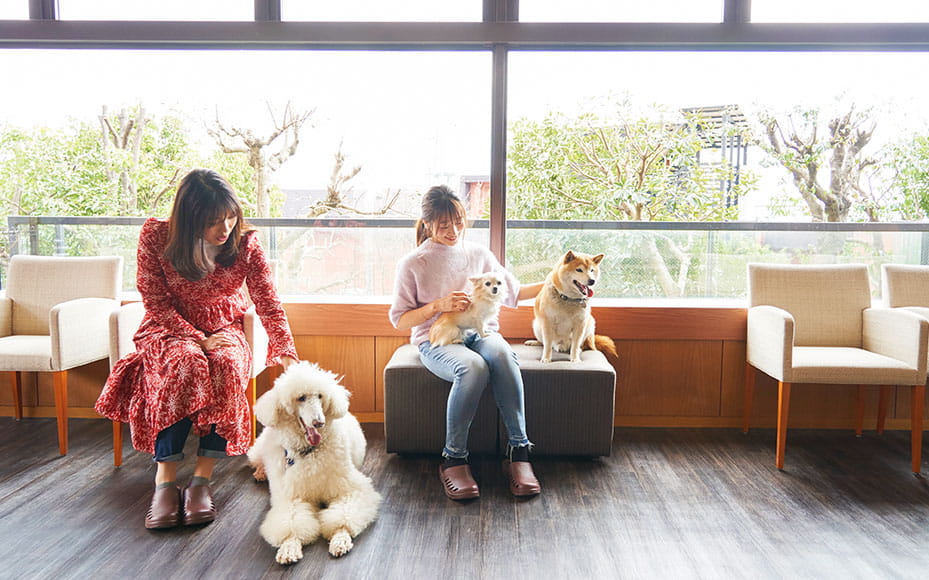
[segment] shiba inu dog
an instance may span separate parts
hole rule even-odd
[[[471,304],[466,310],[458,312],[446,312],[439,316],[430,329],[429,339],[432,344],[438,346],[463,342],[464,332],[469,329],[475,329],[482,338],[487,335],[486,324],[498,316],[504,289],[504,278],[498,274],[491,272],[476,276],[470,277],[469,281],[474,285],[471,294]]]
[[[595,334],[595,321],[592,315],[589,300],[593,295],[592,288],[599,277],[603,253],[595,256],[572,251],[568,251],[549,274],[534,303],[533,332],[538,341],[527,341],[527,344],[542,346],[541,362],[551,362],[553,350],[570,353],[570,362],[579,362],[582,349],[601,350],[610,357],[617,358],[614,342],[608,337]]]

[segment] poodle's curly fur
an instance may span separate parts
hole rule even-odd
[[[321,535],[329,541],[329,553],[338,558],[353,548],[353,539],[376,518],[381,498],[369,478],[359,471],[364,458],[366,442],[358,420],[349,413],[349,394],[336,375],[308,362],[301,362],[290,366],[276,381],[273,387],[258,399],[255,406],[256,417],[265,427],[248,454],[257,479],[268,479],[270,490],[270,508],[260,528],[261,535],[273,546],[278,547],[276,559],[281,564],[294,563],[303,557],[302,547],[313,542]]]

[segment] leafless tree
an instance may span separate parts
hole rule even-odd
[[[268,108],[272,122],[272,130],[266,135],[259,135],[251,129],[224,125],[220,120],[218,110],[212,126],[206,126],[207,131],[225,153],[243,153],[247,155],[248,163],[253,170],[257,205],[256,210],[259,217],[268,216],[270,212],[270,175],[295,153],[299,144],[300,130],[314,111],[295,112],[287,102],[280,119],[269,104]],[[277,148],[272,151],[271,146],[277,141]]]
[[[347,183],[361,172],[362,167],[357,165],[348,170],[343,172],[346,158],[341,145],[335,154],[335,160],[327,190],[326,198],[318,201],[311,206],[307,213],[307,217],[312,218],[320,217],[332,211],[341,211],[358,215],[383,215],[389,211],[399,198],[401,192],[398,188],[392,195],[388,189],[386,202],[380,209],[371,211],[363,211],[354,206],[348,204],[346,199],[351,190]]]

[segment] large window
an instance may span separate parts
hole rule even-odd
[[[0,20],[21,20],[28,19],[29,15],[28,4],[20,0],[0,0]]]
[[[118,2],[0,0],[0,64],[7,82],[0,94],[0,206],[1,216],[166,216],[177,179],[190,167],[209,164],[227,175],[240,192],[252,218],[290,220],[262,222],[286,294],[389,295],[395,260],[412,247],[412,221],[418,214],[421,194],[431,185],[446,183],[462,195],[476,224],[469,236],[489,245],[526,281],[537,280],[566,249],[608,254],[607,269],[619,276],[598,290],[598,296],[740,296],[743,261],[752,255],[791,261],[926,259],[916,228],[895,237],[885,229],[781,230],[772,223],[920,222],[929,216],[929,128],[922,104],[927,89],[920,73],[929,63],[929,27],[922,2],[810,2],[722,0],[591,1],[341,2],[256,1]],[[88,225],[55,220],[15,226],[29,231],[29,244],[9,234],[5,251],[102,252],[104,235],[77,232]],[[119,225],[131,247],[135,223]],[[90,22],[57,27],[53,20]]]
[[[807,0],[752,0],[751,6],[752,22],[811,23],[859,23],[882,22],[929,22],[929,4],[923,0],[884,0],[877,2],[870,0],[818,0],[814,2]]]
[[[679,52],[518,52],[510,55],[507,211],[510,220],[585,220],[605,222],[582,229],[507,229],[507,257],[514,269],[530,268],[561,248],[608,255],[603,267],[615,276],[599,290],[603,296],[702,296],[743,292],[744,266],[709,272],[742,255],[756,259],[767,253],[772,260],[817,261],[826,253],[837,259],[875,259],[897,250],[877,243],[868,258],[855,234],[822,236],[772,248],[763,239],[741,236],[716,237],[710,247],[703,231],[663,231],[663,222],[888,221],[925,216],[923,210],[912,212],[922,193],[906,196],[900,178],[905,169],[902,156],[911,155],[919,167],[928,160],[923,152],[929,121],[923,102],[929,84],[909,72],[927,68],[929,57],[926,53],[794,52],[787,53]],[[617,235],[610,221],[656,222],[654,228]],[[821,199],[827,194],[836,197],[835,204]]]
[[[254,0],[62,0],[57,0],[61,20],[118,20],[127,21],[138,20],[161,21],[246,21],[254,19]]]
[[[560,0],[521,0],[519,10],[519,20],[526,22],[713,22],[721,22],[723,13],[723,0],[652,0],[645,2],[638,0],[574,0],[567,2]]]
[[[340,0],[333,2],[298,0],[283,0],[282,5],[282,19],[292,21],[374,21],[421,22],[481,21],[482,13],[482,0],[445,0],[441,1],[431,0]]]

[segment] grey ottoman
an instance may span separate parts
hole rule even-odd
[[[418,349],[413,344],[405,344],[396,350],[384,369],[384,424],[386,451],[394,453],[428,453],[441,454],[445,444],[447,399],[452,384],[435,376],[421,362]],[[498,449],[497,438],[497,411],[491,390],[487,388],[483,395],[470,430],[469,443],[469,452],[476,454],[496,453]]]
[[[601,352],[584,351],[581,363],[569,363],[565,354],[554,353],[552,363],[540,364],[541,348],[514,343],[513,348],[519,358],[524,383],[527,429],[530,440],[535,444],[534,455],[610,456],[612,442],[616,376],[615,371]],[[451,384],[438,378],[422,365],[417,348],[408,344],[397,348],[384,370],[385,414],[385,439],[387,451],[397,453],[441,453],[445,440],[445,411]],[[488,388],[483,396],[471,428],[468,450],[478,454],[505,452],[507,439],[493,399],[492,389]]]
[[[568,354],[554,353],[552,363],[540,363],[541,347],[514,344],[513,349],[518,354],[524,383],[526,420],[528,436],[534,444],[533,455],[610,456],[613,436],[616,372],[600,351],[583,351],[580,363],[570,363]],[[505,448],[507,439],[505,433],[501,430],[501,442]]]

